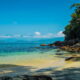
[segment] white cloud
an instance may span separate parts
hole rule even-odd
[[[59,31],[55,36],[56,37],[64,37],[63,31]]]
[[[17,34],[13,35],[0,35],[0,38],[51,38],[60,37],[64,37],[63,31],[59,31],[59,32],[55,34],[51,33],[48,33],[44,35],[41,34],[41,32],[34,32],[36,33],[32,36],[33,35],[21,35]]]
[[[45,35],[43,35],[39,32],[35,32],[35,36],[34,34],[33,38],[49,38],[53,37],[53,33],[49,33]]]
[[[41,33],[39,32],[35,32],[35,35],[41,35]]]

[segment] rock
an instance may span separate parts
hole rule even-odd
[[[73,45],[73,47],[80,47],[80,43],[75,43],[77,44]]]
[[[56,55],[62,55],[62,53],[56,53]]]
[[[70,57],[65,59],[65,61],[70,61],[68,60],[76,61],[80,61],[80,56],[75,56],[77,55]]]
[[[65,45],[67,45],[71,46],[77,43],[77,40],[73,39],[71,40],[65,41]]]
[[[67,61],[74,59],[76,57],[69,57],[64,60]]]
[[[69,48],[69,46],[63,46],[59,48],[63,50],[68,50]]]
[[[62,41],[57,41],[51,44],[48,44],[48,46],[61,46],[65,43]]]
[[[71,46],[64,46],[60,47],[60,49],[65,50],[71,52],[80,52],[80,47],[75,45]]]
[[[53,43],[55,46],[63,46],[64,44],[64,42],[62,41],[57,41]]]
[[[47,44],[42,44],[39,46],[47,46]]]
[[[55,46],[55,44],[48,44],[48,46]]]

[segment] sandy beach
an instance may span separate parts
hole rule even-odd
[[[74,68],[80,68],[80,61],[65,61],[65,58],[63,58],[59,56],[59,57],[55,55],[49,54],[35,54],[31,55],[24,55],[16,56],[18,55],[13,56],[9,56],[2,58],[4,57],[0,57],[0,62],[1,60],[0,65],[0,76],[7,75],[16,75],[17,72],[17,76],[19,74],[24,74],[22,73],[27,74],[36,75],[41,74],[50,75],[51,73],[52,72],[57,71],[61,71],[65,69]],[[67,56],[65,55],[64,55],[65,57]]]

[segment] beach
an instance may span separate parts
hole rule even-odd
[[[54,80],[58,80],[62,77],[63,79],[60,80],[65,80],[64,78],[69,78],[69,80],[72,79],[71,76],[74,77],[74,74],[76,74],[79,79],[78,73],[79,75],[80,69],[80,60],[75,61],[71,59],[71,60],[66,61],[65,59],[68,57],[73,57],[71,56],[78,55],[79,57],[79,54],[71,53],[60,49],[54,46],[41,46],[39,45],[43,43],[3,43],[5,44],[0,43],[0,77],[2,77],[7,78],[4,76],[8,76],[14,78],[18,76],[19,76],[20,80],[22,75],[34,76],[38,76],[43,75],[50,76]]]
[[[50,75],[52,72],[57,71],[61,71],[65,69],[74,68],[80,68],[80,61],[65,61],[65,58],[63,57],[72,56],[70,55],[64,55],[60,56],[60,55],[58,56],[53,53],[55,53],[54,50],[50,50],[52,51],[41,53],[33,53],[35,52],[27,54],[25,53],[27,52],[22,53],[24,52],[18,53],[20,52],[16,53],[19,55],[0,56],[0,76],[6,76],[4,75],[8,76],[12,76],[24,74],[29,75],[42,75],[40,74]]]

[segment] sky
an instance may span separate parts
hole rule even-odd
[[[45,38],[56,37],[60,37],[65,36],[62,33],[62,32],[64,29],[64,28],[69,22],[71,18],[70,16],[73,11],[74,10],[70,9],[70,6],[74,3],[80,2],[79,0],[0,0],[0,38],[5,38],[20,37],[22,36],[26,38],[30,37],[39,38]]]

